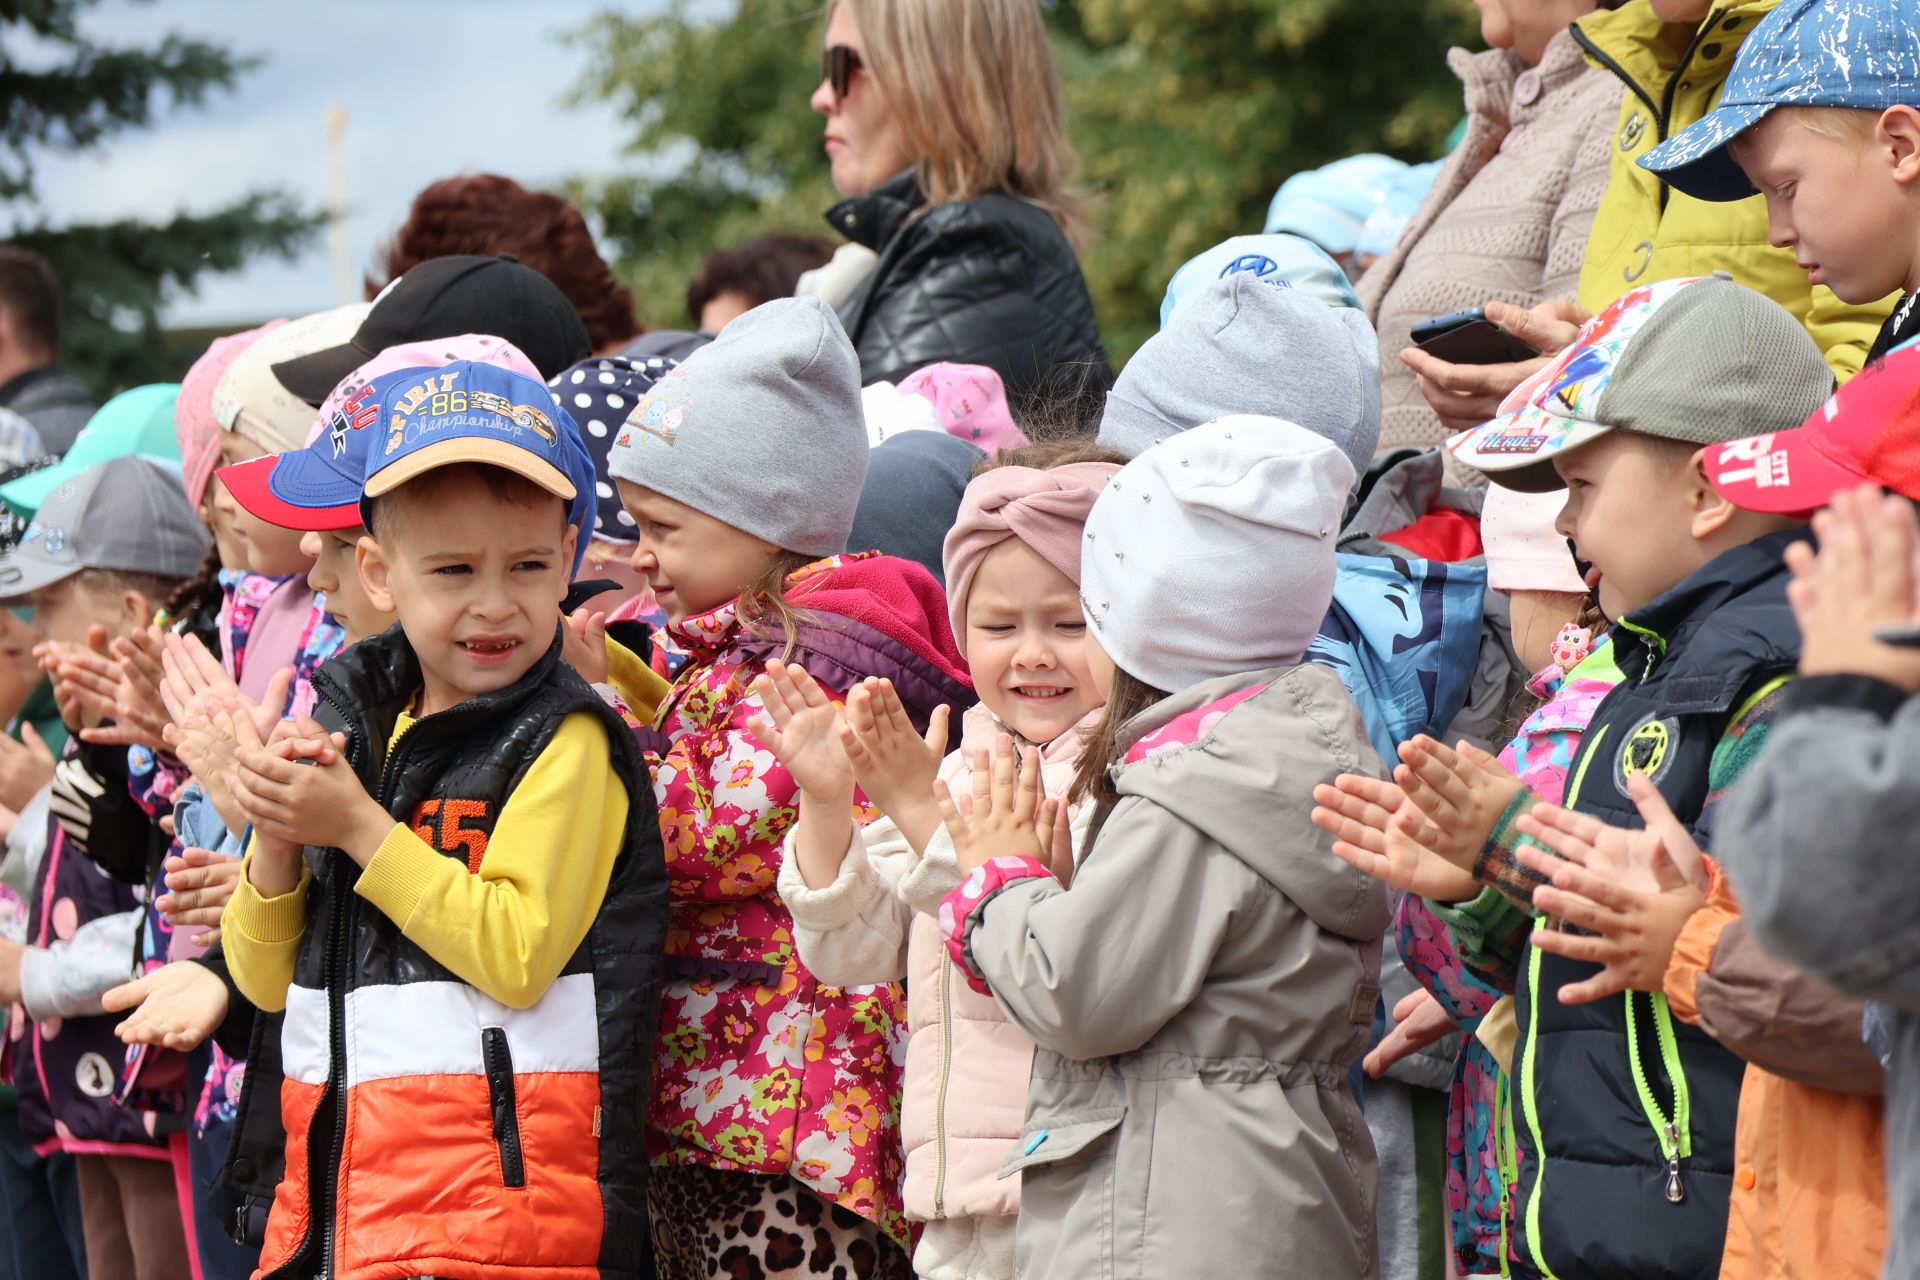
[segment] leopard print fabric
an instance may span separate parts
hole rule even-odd
[[[826,1201],[789,1177],[716,1171],[695,1165],[652,1169],[649,1186],[649,1206],[658,1280],[782,1280],[789,1277],[811,1280],[913,1280],[909,1258],[874,1223]]]

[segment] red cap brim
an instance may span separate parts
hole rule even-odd
[[[302,531],[331,532],[362,527],[362,518],[359,501],[330,507],[308,507],[289,503],[272,493],[270,482],[274,470],[286,455],[269,455],[218,469],[215,473],[240,506],[259,519],[279,527]]]
[[[1768,514],[1807,517],[1828,505],[1834,494],[1877,481],[1872,477],[1838,463],[1816,448],[1810,431],[1804,428],[1740,440],[1706,448],[1705,468],[1708,479],[1722,496],[1742,509]]]

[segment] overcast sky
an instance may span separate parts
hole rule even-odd
[[[626,166],[616,150],[623,135],[609,108],[565,109],[559,101],[582,71],[584,56],[554,38],[614,0],[156,0],[104,0],[85,15],[85,28],[107,43],[145,45],[172,29],[266,59],[230,93],[197,108],[170,110],[154,129],[124,136],[91,156],[37,155],[39,187],[47,211],[55,222],[212,209],[257,186],[281,186],[319,208],[326,201],[327,161],[323,121],[329,102],[345,106],[351,250],[356,272],[402,219],[415,191],[439,177],[485,169],[541,186],[574,174],[616,171]],[[181,298],[167,312],[173,323],[221,323],[312,311],[335,303],[328,242],[323,233],[298,262],[262,261],[235,275],[207,278],[196,297]],[[657,6],[662,0],[617,0],[625,10]]]

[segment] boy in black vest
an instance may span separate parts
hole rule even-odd
[[[1817,347],[1785,309],[1723,276],[1660,282],[1633,290],[1590,322],[1574,345],[1512,395],[1503,416],[1447,442],[1454,455],[1512,489],[1569,492],[1557,528],[1571,538],[1604,614],[1623,679],[1595,712],[1569,770],[1565,807],[1623,827],[1643,825],[1629,783],[1649,779],[1703,846],[1710,845],[1714,803],[1753,758],[1799,650],[1785,591],[1784,547],[1805,535],[1800,520],[1742,510],[1716,493],[1704,470],[1708,446],[1798,425],[1826,399],[1832,380]],[[1403,747],[1398,787],[1345,777],[1318,796],[1349,860],[1427,897],[1470,966],[1517,974],[1512,1123],[1520,1160],[1512,1211],[1517,1275],[1715,1278],[1726,1236],[1742,1063],[1703,1032],[1672,1014],[1663,994],[1629,991],[1594,1000],[1599,968],[1529,944],[1538,874],[1516,861],[1520,818],[1539,801],[1490,761],[1471,762],[1424,738]],[[1682,906],[1668,923],[1676,934],[1691,912]]]
[[[593,474],[574,425],[541,383],[495,366],[465,362],[381,378],[357,569],[370,602],[399,616],[398,626],[343,653],[315,675],[320,720],[282,729],[269,745],[242,747],[234,795],[255,826],[243,880],[222,921],[233,980],[259,1008],[285,1011],[283,1108],[288,1166],[269,1219],[261,1269],[270,1277],[413,1275],[476,1280],[514,1268],[610,1276],[639,1275],[647,1232],[642,1141],[666,892],[653,800],[627,727],[560,658],[561,614]]]

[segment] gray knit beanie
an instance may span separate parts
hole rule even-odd
[[[1249,273],[1237,273],[1219,281],[1178,312],[1167,327],[1146,342],[1125,366],[1108,396],[1097,443],[1135,457],[1153,443],[1200,424],[1235,414],[1272,416],[1304,426],[1339,447],[1360,475],[1368,468],[1379,440],[1381,412],[1378,338],[1362,311],[1334,307],[1300,291],[1270,288]]]
[[[737,318],[712,342],[662,377],[628,414],[609,452],[609,472],[791,552],[817,557],[845,552],[868,465],[868,445],[860,395],[859,362],[836,314],[816,297],[773,300]]]

